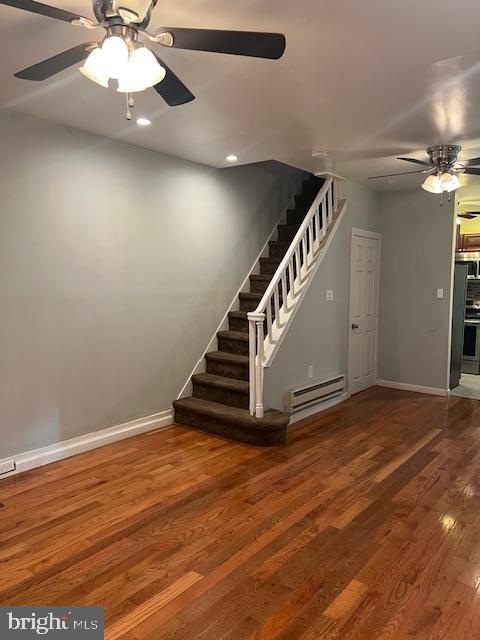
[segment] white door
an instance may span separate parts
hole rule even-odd
[[[351,258],[350,296],[349,351],[349,388],[351,395],[360,392],[376,384],[379,279],[380,255],[380,234],[353,229],[352,234]]]

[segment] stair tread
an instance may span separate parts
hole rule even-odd
[[[263,274],[251,274],[249,277],[251,281],[270,282],[272,278],[272,276],[271,275]]]
[[[260,262],[265,264],[276,263],[280,264],[283,258],[277,257],[262,257],[261,259],[260,257]]]
[[[243,356],[238,354],[234,354],[229,352],[219,351],[214,352],[210,352],[205,355],[206,359],[218,361],[227,362],[244,366],[248,366],[249,362],[248,356]]]
[[[248,336],[245,332],[241,332],[232,330],[223,330],[225,331],[220,331],[216,334],[219,338],[223,338],[231,340],[235,340],[243,342],[248,342]]]
[[[249,391],[249,382],[207,373],[203,373],[199,374],[192,375],[192,382],[214,387],[218,387],[222,389],[235,392],[244,395],[248,395]]]
[[[289,424],[290,416],[283,412],[272,409],[266,411],[263,419],[258,419],[250,414],[248,410],[229,406],[214,402],[193,397],[189,397],[174,401],[173,405],[175,409],[185,410],[210,417],[225,420],[235,425],[235,424],[244,428],[251,428],[257,430],[261,429],[268,430],[282,428]]]

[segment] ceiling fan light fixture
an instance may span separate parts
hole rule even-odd
[[[437,194],[441,194],[443,189],[442,188],[442,184],[439,175],[431,175],[427,177],[427,178],[421,186],[425,190],[431,193]]]
[[[131,53],[127,64],[118,78],[118,92],[127,93],[132,93],[145,90],[158,84],[165,78],[166,72],[165,68],[160,65],[156,57],[150,50],[143,46],[137,46]]]
[[[108,89],[109,73],[106,66],[101,48],[95,48],[89,55],[86,60],[84,65],[79,70],[82,74],[90,80]]]

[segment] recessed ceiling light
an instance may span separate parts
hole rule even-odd
[[[144,117],[140,117],[138,118],[137,119],[137,125],[142,126],[147,126],[151,125],[151,121],[148,119]]]
[[[233,163],[237,162],[239,158],[238,157],[238,156],[234,154],[231,154],[227,156],[226,159],[228,162]]]

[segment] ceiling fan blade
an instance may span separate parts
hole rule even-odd
[[[467,166],[480,165],[480,157],[476,157],[478,158],[474,158],[461,162],[464,166]]]
[[[376,179],[393,177],[400,176],[418,174],[424,174],[430,172],[426,170],[418,170],[420,171],[406,172],[383,175],[370,177],[367,179],[371,180]]]
[[[175,48],[247,56],[271,59],[278,59],[283,55],[286,45],[286,40],[284,34],[272,33],[233,31],[181,28],[165,28],[173,37],[173,47]]]
[[[0,4],[9,6],[20,9],[25,11],[42,15],[67,22],[81,18],[82,16],[77,15],[59,8],[50,6],[33,0],[0,0]]]
[[[430,166],[430,162],[423,161],[412,158],[400,157],[399,157],[396,159],[409,162],[425,166]]]
[[[468,167],[470,168],[465,168],[465,170],[461,173],[472,175],[480,175],[480,168],[476,168]]]
[[[44,80],[69,67],[85,59],[88,55],[92,46],[97,46],[96,42],[87,42],[72,48],[34,65],[20,71],[14,74],[16,78],[38,81]]]
[[[171,69],[157,56],[158,63],[165,68],[166,72],[165,78],[163,80],[153,87],[162,98],[166,101],[169,106],[178,106],[193,101],[195,97]]]

